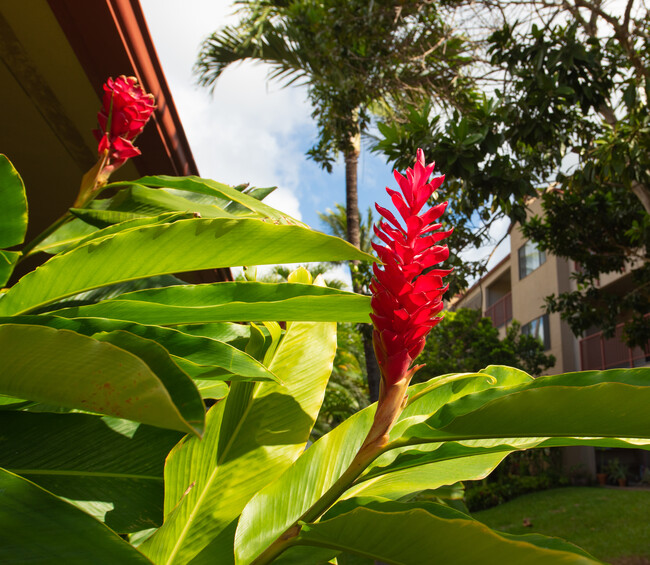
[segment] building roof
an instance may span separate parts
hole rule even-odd
[[[92,134],[101,102],[102,86],[108,77],[124,75],[137,77],[146,90],[155,95],[157,107],[152,120],[135,143],[143,152],[116,172],[112,180],[132,179],[151,174],[184,175],[199,173],[150,35],[138,0],[31,0],[27,2],[4,2],[0,4],[0,115],[0,151],[8,156],[25,181],[30,210],[29,237],[33,237],[66,211],[76,197],[82,175],[96,163],[97,143]],[[229,270],[223,269],[218,278],[231,278]]]

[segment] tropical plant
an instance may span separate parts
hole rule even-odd
[[[337,323],[337,347],[332,370],[321,407],[311,435],[314,440],[326,433],[355,413],[369,404],[365,373],[362,367],[364,359],[362,338],[356,329],[360,324]],[[272,268],[271,272],[260,277],[255,268],[255,278],[249,267],[244,274],[240,275],[235,280],[246,280],[252,278],[261,282],[288,282],[293,270],[285,265],[277,265]],[[307,270],[312,279],[327,274],[330,269],[330,264],[320,263],[300,267]],[[336,279],[327,281],[328,287],[341,289],[346,286],[344,282]]]
[[[376,266],[372,298],[327,288],[299,268],[286,283],[230,282],[186,286],[170,274],[198,269],[273,262],[364,260],[370,257],[342,240],[313,231],[261,203],[249,193],[198,177],[149,177],[132,182],[106,184],[116,194],[101,199],[103,185],[96,185],[72,219],[23,248],[49,251],[54,256],[3,293],[0,303],[0,430],[0,561],[7,563],[47,562],[56,563],[317,563],[354,558],[416,565],[427,559],[447,563],[598,563],[583,551],[559,539],[498,533],[444,502],[456,498],[456,482],[486,476],[510,451],[557,445],[650,446],[649,369],[577,373],[534,379],[520,370],[493,365],[476,373],[453,374],[408,386],[419,366],[412,364],[437,320],[442,300],[442,268],[422,273],[447,256],[437,221],[443,207],[421,210],[441,179],[426,182],[433,168],[420,153],[394,200],[406,227],[389,211],[381,209],[382,266]],[[375,343],[382,373],[382,391],[378,404],[363,409],[305,449],[325,391],[336,348],[335,320],[363,321],[373,307]],[[24,188],[14,168],[2,156],[0,242],[15,246],[23,240],[27,218]],[[433,502],[413,499],[417,491],[434,490]]]
[[[318,141],[307,154],[330,172],[336,156],[343,153],[346,172],[345,238],[359,249],[364,244],[357,194],[357,171],[362,134],[366,133],[373,110],[383,113],[388,107],[424,99],[432,94],[459,103],[463,98],[461,68],[467,61],[464,39],[453,34],[433,3],[424,1],[411,1],[368,3],[362,0],[291,1],[251,0],[239,3],[240,23],[217,30],[203,44],[196,67],[201,84],[212,87],[230,64],[245,60],[261,61],[271,66],[270,77],[288,84],[305,83],[318,127]],[[379,376],[372,353],[371,333],[366,327],[362,332],[371,400],[376,400],[379,389]],[[356,276],[356,271],[363,268],[356,260],[352,265],[353,291],[362,293],[362,277]]]

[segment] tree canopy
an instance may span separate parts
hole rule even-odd
[[[650,337],[650,321],[642,316],[650,310],[650,268],[648,258],[650,235],[650,161],[647,99],[650,87],[649,17],[646,9],[633,0],[627,1],[623,13],[608,12],[603,2],[579,0],[563,2],[531,2],[525,6],[502,2],[473,5],[492,25],[481,37],[474,28],[476,44],[485,57],[474,69],[481,87],[464,97],[468,103],[450,109],[428,106],[413,107],[406,119],[389,121],[379,126],[383,137],[375,147],[395,161],[423,146],[448,176],[447,195],[451,201],[449,221],[456,225],[454,246],[458,287],[464,287],[470,277],[482,273],[483,263],[462,263],[459,252],[468,247],[485,245],[493,221],[505,217],[524,225],[524,233],[542,248],[579,263],[576,291],[548,299],[549,310],[560,311],[577,335],[595,323],[611,334],[617,321],[632,318],[626,329],[628,344],[642,344]],[[609,294],[598,286],[602,274],[623,269],[630,270],[633,290]],[[543,199],[544,217],[527,218],[526,201],[537,196]],[[470,8],[462,2],[450,5],[449,10],[466,11]]]

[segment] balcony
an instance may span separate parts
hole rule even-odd
[[[493,325],[497,328],[509,322],[512,318],[512,297],[510,292],[509,292],[486,309],[484,316],[491,318]]]
[[[611,338],[604,338],[601,331],[580,340],[580,357],[582,370],[601,370],[613,368],[626,368],[642,366],[650,362],[650,341],[643,347],[630,348],[621,340],[623,324],[618,324],[616,328],[615,335]]]

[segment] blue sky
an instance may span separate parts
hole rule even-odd
[[[344,168],[342,162],[336,165],[332,174],[326,172],[304,155],[316,140],[316,130],[304,87],[282,88],[280,83],[266,81],[267,70],[263,65],[248,63],[240,64],[228,69],[218,82],[212,96],[207,89],[196,86],[192,70],[201,41],[211,32],[229,22],[235,22],[230,2],[223,0],[141,0],[150,31],[201,174],[229,184],[248,182],[257,186],[279,186],[278,190],[266,201],[318,229],[324,229],[317,215],[338,202],[345,203]],[[365,211],[376,199],[386,204],[385,186],[393,184],[392,171],[382,158],[364,149],[359,165],[359,197],[361,209]]]
[[[262,64],[244,63],[235,65],[227,69],[217,83],[213,94],[197,85],[192,71],[202,40],[221,26],[237,22],[231,0],[140,0],[164,71],[201,175],[233,185],[249,182],[255,186],[275,186],[279,188],[264,201],[320,230],[325,229],[317,214],[345,201],[344,168],[342,161],[336,165],[332,174],[326,172],[304,155],[316,140],[317,131],[313,121],[305,87],[282,88],[281,84],[267,81],[267,68]],[[392,207],[385,191],[386,186],[396,188],[391,169],[382,158],[364,148],[359,163],[359,203],[362,213],[377,200],[383,206]],[[489,265],[495,265],[510,250],[508,242],[498,248]],[[486,256],[492,248],[467,251],[466,257]],[[494,228],[495,240],[507,229],[507,221]],[[348,279],[343,268],[336,276]],[[444,199],[444,183],[440,191]]]

